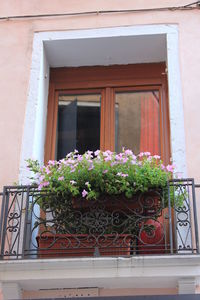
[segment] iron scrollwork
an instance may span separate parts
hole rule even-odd
[[[53,205],[57,196],[38,191],[37,187],[30,186],[14,187],[7,187],[2,195],[2,216],[0,229],[1,237],[1,258],[11,257],[15,259],[28,257],[33,258],[44,257],[48,258],[60,256],[65,257],[111,255],[137,255],[174,253],[178,254],[183,252],[192,253],[197,252],[198,241],[194,230],[197,226],[193,216],[195,212],[194,191],[194,182],[189,180],[172,180],[169,184],[168,192],[161,189],[137,194],[131,199],[123,197],[102,197],[96,200],[89,201],[81,199],[62,199],[62,207],[57,207]],[[177,205],[174,199],[173,193],[182,199],[182,205]],[[50,206],[40,205],[45,202],[46,197],[51,197]],[[193,203],[193,209],[190,208]]]

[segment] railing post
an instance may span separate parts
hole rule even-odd
[[[170,253],[173,254],[173,238],[172,223],[171,208],[170,190],[170,184],[168,180],[168,205],[169,221],[169,229],[170,245]]]
[[[195,230],[196,246],[198,255],[200,253],[199,248],[199,240],[198,225],[197,216],[196,201],[196,197],[195,188],[194,179],[192,179],[192,190],[193,206],[194,222]]]
[[[25,208],[24,225],[23,239],[22,246],[22,259],[24,258],[25,254],[25,248],[27,244],[27,228],[28,224],[27,220],[28,221],[29,205],[29,200],[30,190],[30,186],[28,186],[27,189],[26,193],[27,193],[25,204]]]
[[[3,224],[4,216],[5,200],[5,196],[4,198],[5,190],[5,186],[3,189],[3,193],[0,193],[1,198],[2,196],[1,203],[1,207],[0,222],[0,256],[2,259],[2,250],[3,234],[3,230],[2,232]]]
[[[7,217],[8,209],[9,199],[6,187],[4,187],[3,190],[3,197],[1,215],[0,227],[1,241],[0,239],[1,245],[1,259],[3,259],[4,255],[5,239],[6,233],[7,221]]]

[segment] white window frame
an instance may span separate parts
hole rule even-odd
[[[37,159],[42,163],[44,159],[44,151],[46,128],[47,108],[48,100],[49,78],[49,72],[50,68],[45,51],[45,41],[55,42],[59,40],[79,40],[112,37],[126,37],[156,35],[165,35],[166,39],[167,64],[168,74],[169,107],[170,125],[171,136],[170,138],[172,158],[177,170],[183,177],[187,175],[186,168],[185,134],[184,129],[184,120],[182,96],[179,61],[178,26],[165,24],[166,25],[152,25],[132,26],[96,29],[52,32],[40,32],[34,34],[31,71],[25,119],[20,161],[19,182],[23,184],[28,184],[28,173],[25,160],[29,158]]]

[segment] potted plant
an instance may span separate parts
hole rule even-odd
[[[71,244],[72,248],[78,248],[81,239],[85,241],[92,240],[93,246],[100,245],[100,239],[104,244],[102,247],[114,247],[117,242],[119,247],[125,246],[130,252],[130,243],[131,237],[136,236],[138,230],[147,219],[155,219],[162,215],[162,210],[166,205],[162,190],[166,188],[168,180],[172,178],[174,166],[170,165],[165,166],[158,155],[151,156],[149,152],[141,153],[135,157],[132,151],[123,149],[122,153],[117,153],[109,151],[88,151],[81,156],[76,150],[68,155],[63,159],[59,161],[49,161],[46,166],[40,166],[38,161],[28,160],[28,168],[35,174],[33,182],[38,184],[38,188],[40,192],[37,201],[43,211],[51,213],[53,225],[50,230],[45,227],[38,240],[48,240],[47,235],[43,232],[53,232],[57,234],[65,234],[65,237],[56,237],[63,243]],[[82,220],[80,226],[79,221],[82,217],[81,212],[85,213],[89,220],[89,214],[97,203],[106,207],[107,212],[118,214],[118,223],[107,224],[101,232],[97,225],[92,231]],[[133,212],[131,217],[137,225],[137,229],[132,227],[130,232],[126,232],[128,210]],[[69,239],[69,235],[76,239],[76,243],[72,245]],[[56,244],[54,239],[51,243],[51,249]],[[119,238],[122,233],[124,243]],[[87,244],[86,247],[90,248]]]

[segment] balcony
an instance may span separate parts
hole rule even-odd
[[[153,190],[147,193],[137,194],[133,199],[111,198],[113,199],[103,198],[97,200],[85,201],[78,199],[74,199],[61,210],[51,210],[47,207],[41,211],[40,205],[48,196],[53,199],[58,196],[39,191],[36,186],[6,186],[1,194],[0,248],[2,260],[40,259],[47,258],[99,257],[112,256],[137,257],[143,255],[168,255],[195,254],[199,253],[198,231],[196,201],[196,193],[199,186],[195,184],[193,179],[170,180],[166,189]]]

